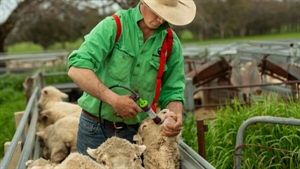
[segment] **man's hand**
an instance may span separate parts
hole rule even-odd
[[[124,119],[126,118],[130,118],[136,116],[139,112],[143,111],[142,110],[134,101],[130,96],[126,95],[127,96],[118,96],[115,100],[113,104],[111,105],[117,114],[118,115]]]
[[[180,114],[177,114],[171,118],[174,118],[175,122],[176,123],[170,124],[170,123],[165,125],[163,131],[163,133],[161,133],[165,136],[170,137],[178,136],[176,135],[180,134],[182,127],[182,115]],[[167,118],[166,116],[165,120]]]

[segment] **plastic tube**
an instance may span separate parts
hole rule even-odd
[[[153,121],[157,124],[161,123],[161,120],[152,109],[148,103],[147,100],[145,100],[139,99],[139,101],[140,105],[139,105],[149,116]]]

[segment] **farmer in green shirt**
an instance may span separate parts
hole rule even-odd
[[[195,18],[196,7],[193,0],[143,0],[134,8],[127,10],[121,10],[116,13],[120,20],[121,32],[118,28],[116,21],[112,16],[107,17],[98,24],[89,34],[85,36],[85,40],[78,50],[73,51],[70,55],[68,62],[69,69],[68,76],[85,92],[77,102],[83,109],[79,124],[79,128],[77,140],[77,151],[83,154],[86,154],[87,147],[96,148],[105,141],[108,137],[117,136],[133,142],[133,135],[135,134],[140,122],[148,116],[130,96],[132,94],[131,90],[135,92],[143,99],[151,104],[155,96],[156,90],[156,80],[160,64],[162,45],[168,31],[169,23],[175,25],[180,26],[189,24]],[[172,47],[170,54],[165,63],[161,80],[161,88],[158,103],[162,109],[166,108],[174,112],[178,117],[176,123],[165,127],[162,134],[170,137],[178,135],[181,131],[182,125],[182,115],[184,100],[185,77],[184,70],[184,62],[181,45],[179,39],[173,31]],[[119,84],[127,88],[113,87]],[[120,31],[120,36],[116,35]]]

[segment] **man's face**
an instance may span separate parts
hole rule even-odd
[[[159,26],[165,22],[165,20],[158,16],[149,9],[145,4],[141,3],[141,12],[144,18],[144,21],[149,28],[154,29],[158,28]]]

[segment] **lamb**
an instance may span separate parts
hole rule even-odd
[[[39,113],[38,122],[37,124],[40,131],[44,129],[48,126],[55,123],[57,121],[62,118],[67,116],[71,116],[79,118],[81,114],[81,112],[77,112],[79,111],[70,114],[64,113],[60,111],[58,113],[56,109],[49,108],[51,109],[49,109],[43,110],[43,111]]]
[[[43,152],[44,158],[49,159],[53,162],[55,163],[59,163],[65,159],[70,153],[71,152],[76,152],[77,135],[78,129],[79,118],[70,116],[68,116],[58,120],[57,122],[48,126],[42,131],[37,132],[37,135],[44,141],[45,145],[43,149]]]
[[[134,139],[139,145],[143,144],[147,147],[143,154],[144,158],[143,162],[144,162],[145,169],[180,169],[180,159],[179,148],[178,150],[179,144],[180,136],[168,137],[160,135],[165,125],[171,123],[169,124],[175,123],[175,120],[177,120],[177,116],[172,112],[167,109],[165,109],[156,114],[163,120],[162,124],[156,125],[150,117],[142,121],[137,133],[134,137]],[[174,115],[172,116],[165,116],[168,114]]]
[[[67,102],[65,102],[62,100],[68,98],[68,95],[62,92],[53,86],[46,86],[48,87],[44,87],[41,91],[41,93],[38,103],[39,101],[39,106],[41,110],[42,111],[50,108],[57,112],[59,112],[64,113],[68,115],[77,112],[81,112],[82,108],[79,105]]]
[[[53,169],[56,165],[56,164],[51,162],[51,161],[41,158],[40,158],[36,160],[28,160],[25,164],[27,169]]]
[[[91,157],[85,155],[80,154],[76,152],[69,155],[61,164],[55,165],[51,165],[51,162],[47,161],[40,159],[34,161],[30,160],[26,162],[27,169],[40,169],[46,165],[51,167],[45,169],[58,169],[67,168],[86,169],[92,168],[103,169],[145,169],[142,166],[142,162],[140,157],[146,148],[146,146],[133,144],[128,141],[124,139],[113,136],[113,137],[109,138],[102,144],[96,149],[88,149],[87,152]],[[95,161],[90,157],[97,159]],[[42,163],[37,162],[35,161],[42,161]]]

